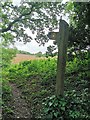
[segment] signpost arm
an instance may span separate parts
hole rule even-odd
[[[59,35],[57,37],[58,53],[57,67],[57,71],[56,86],[56,94],[57,96],[62,95],[63,95],[64,91],[64,79],[65,73],[66,61],[67,47],[69,32],[69,25],[67,24],[68,23],[63,20],[60,20],[59,29]]]

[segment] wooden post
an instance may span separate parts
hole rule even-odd
[[[63,95],[64,91],[64,79],[65,73],[66,61],[67,47],[69,32],[69,27],[68,23],[63,20],[60,20],[59,27],[59,32],[49,32],[48,36],[51,40],[52,39],[56,40],[58,48],[58,55],[57,66],[57,70],[56,85],[56,94],[57,96],[62,95]]]
[[[67,24],[68,23],[63,20],[60,20],[59,29],[59,35],[57,37],[58,53],[57,67],[57,71],[56,86],[56,94],[57,96],[65,94],[64,93],[64,79],[65,73],[66,61],[67,47],[69,32],[69,25]]]

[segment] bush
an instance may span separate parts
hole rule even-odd
[[[80,99],[80,97],[76,95],[75,91],[73,91],[68,93],[63,97],[61,96],[57,97],[54,95],[45,99],[43,103],[44,107],[44,114],[45,118],[49,119],[50,120],[65,120],[63,119],[67,120],[68,118],[68,120],[77,119],[90,119],[89,112],[89,107],[86,106],[88,106],[87,103],[89,104],[90,102],[88,100],[84,100]]]
[[[9,103],[11,101],[12,95],[11,87],[9,86],[9,82],[7,80],[3,79],[2,82],[2,92],[1,90],[2,97],[2,101],[0,101],[1,102],[2,110],[2,117],[9,117],[13,115],[13,111],[10,106]]]

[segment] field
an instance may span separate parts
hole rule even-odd
[[[24,61],[35,60],[42,59],[46,59],[43,57],[36,57],[35,55],[31,55],[21,54],[15,54],[17,55],[13,58],[12,63],[16,64],[17,63]]]

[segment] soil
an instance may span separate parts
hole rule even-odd
[[[16,54],[16,57],[13,58],[12,63],[16,64],[17,63],[24,61],[34,60],[41,59],[46,59],[43,57],[36,57],[35,55],[31,55],[21,54]]]
[[[12,96],[12,103],[11,103],[13,107],[13,111],[14,111],[14,118],[31,118],[32,117],[30,112],[30,108],[29,108],[27,103],[24,98],[22,98],[22,94],[21,91],[19,90],[19,88],[17,88],[16,84],[13,83],[10,83],[10,85],[12,90],[12,95],[14,95]],[[13,104],[12,104],[13,103]]]

